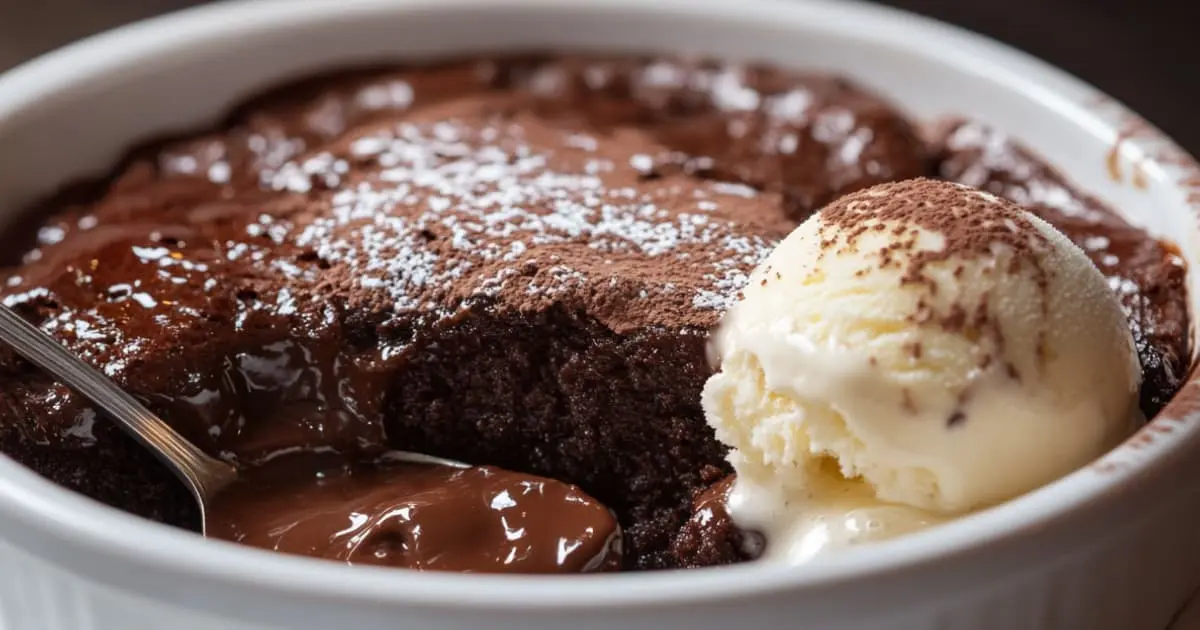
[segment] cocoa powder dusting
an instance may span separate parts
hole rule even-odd
[[[993,256],[998,245],[1012,249],[1010,273],[1015,273],[1022,265],[1031,264],[1037,282],[1043,289],[1048,282],[1048,270],[1042,268],[1035,253],[1049,246],[1045,238],[1028,219],[1028,215],[1019,207],[1007,201],[949,182],[920,178],[911,180],[880,185],[870,190],[849,194],[826,207],[821,213],[824,232],[836,230],[842,237],[828,239],[841,245],[841,251],[849,251],[861,235],[872,229],[883,229],[889,224],[894,225],[893,234],[899,238],[880,250],[881,266],[886,266],[902,251],[907,265],[901,282],[908,284],[930,284],[930,279],[922,272],[932,263],[958,259],[973,259]],[[944,246],[938,250],[917,249],[917,229],[944,235]],[[962,274],[960,266],[955,269],[956,276]]]
[[[863,234],[891,227],[892,241],[876,251],[876,268],[901,270],[899,284],[920,287],[930,299],[937,295],[939,284],[926,272],[931,264],[992,258],[1007,248],[1010,257],[1007,265],[997,272],[1015,274],[1029,270],[1042,296],[1040,308],[1047,309],[1046,293],[1052,271],[1042,261],[1051,244],[1030,220],[1028,214],[1016,205],[986,193],[953,183],[920,178],[907,181],[886,184],[847,195],[826,207],[820,214],[822,243],[842,254],[855,251]],[[991,351],[1003,354],[1005,333],[990,315],[989,294],[985,292],[975,304],[953,303],[938,313],[925,296],[918,299],[916,311],[909,319],[918,324],[932,322],[948,330],[962,333],[975,340],[986,336],[992,345]],[[922,231],[941,235],[944,245],[938,249],[920,248],[918,241]],[[957,280],[963,276],[966,267],[960,263],[953,268],[952,275]],[[915,359],[920,357],[920,348],[910,350]],[[870,267],[857,272],[858,277],[869,273]]]

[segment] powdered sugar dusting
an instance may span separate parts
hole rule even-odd
[[[385,293],[396,312],[446,308],[458,298],[494,297],[506,290],[550,300],[587,283],[603,263],[678,255],[702,269],[689,304],[695,308],[719,311],[728,308],[752,268],[769,253],[772,244],[762,237],[742,236],[734,223],[711,215],[722,199],[755,200],[758,191],[738,184],[701,183],[702,211],[678,182],[639,181],[651,167],[649,154],[636,151],[622,160],[597,152],[600,144],[589,135],[542,126],[536,122],[469,124],[456,119],[423,124],[406,122],[349,141],[348,159],[357,160],[358,180],[330,195],[331,211],[302,226],[293,237],[295,246],[313,251],[331,266],[345,268],[362,288]],[[264,184],[276,190],[308,191],[335,186],[343,159],[326,153],[284,165]],[[558,264],[528,275],[514,271],[522,266],[537,268],[540,251],[580,242],[604,257],[604,262],[588,261],[573,269]],[[640,279],[650,285],[657,274],[647,269]],[[647,287],[652,293],[671,294],[670,289]],[[271,235],[271,226],[263,225],[257,232]]]

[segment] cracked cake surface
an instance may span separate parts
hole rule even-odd
[[[339,72],[288,85],[240,106],[218,130],[155,143],[134,151],[110,178],[66,190],[38,207],[40,223],[20,262],[5,270],[4,300],[109,375],[207,451],[248,466],[297,449],[369,454],[398,447],[575,483],[615,512],[624,533],[624,569],[651,569],[719,564],[743,559],[746,545],[706,489],[726,475],[725,451],[704,423],[698,394],[709,373],[705,339],[755,267],[798,222],[841,194],[886,181],[931,175],[984,188],[1030,207],[1081,246],[1110,280],[1131,321],[1146,376],[1142,408],[1151,416],[1180,386],[1188,355],[1183,262],[1171,249],[1137,230],[996,131],[974,122],[950,122],[928,138],[885,100],[842,78],[757,66],[662,58],[548,56],[476,60]],[[191,500],[168,472],[70,392],[3,349],[0,353],[0,449],[57,482],[121,508],[178,526],[196,527]]]

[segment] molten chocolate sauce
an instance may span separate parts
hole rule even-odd
[[[576,487],[553,480],[486,467],[458,467],[388,462],[385,458],[361,464],[335,455],[285,455],[244,471],[237,483],[217,496],[208,514],[208,535],[281,552],[325,558],[350,563],[419,569],[473,572],[549,573],[605,571],[619,569],[621,557],[620,528],[610,511]]]

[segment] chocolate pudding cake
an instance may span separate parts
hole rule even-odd
[[[574,570],[698,567],[740,561],[754,550],[721,509],[729,468],[700,407],[700,391],[710,372],[705,339],[755,267],[794,226],[838,196],[886,181],[930,176],[975,186],[1020,203],[1071,237],[1108,278],[1128,317],[1145,374],[1140,407],[1150,418],[1175,394],[1190,362],[1184,264],[1176,252],[1126,222],[998,131],[968,119],[920,127],[882,98],[844,78],[757,66],[663,58],[545,56],[461,61],[341,72],[284,86],[242,105],[216,130],[154,143],[131,153],[110,178],[67,189],[34,209],[39,228],[20,260],[5,271],[4,301],[107,374],[205,450],[250,470],[295,451],[373,457],[391,448],[419,452],[574,486],[553,494],[578,497],[601,522],[605,505],[619,525],[617,545],[595,536],[590,544],[621,555],[573,564]],[[113,506],[172,525],[198,530],[196,511],[186,490],[151,456],[74,394],[5,349],[0,351],[0,450],[56,482]]]

